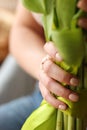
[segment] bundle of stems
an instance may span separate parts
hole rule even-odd
[[[77,89],[73,88],[73,86],[68,86],[64,83],[61,84],[65,86],[63,87],[68,87],[68,89],[71,89],[79,94],[80,98],[78,102],[74,103],[61,97],[55,97],[62,101],[66,103],[68,106],[67,110],[63,111],[60,110],[53,107],[43,100],[40,107],[32,113],[25,123],[22,128],[22,130],[86,130],[86,125],[85,121],[87,116],[87,105],[86,101],[87,95],[87,83],[86,79],[87,75],[86,61],[87,57],[86,51],[86,36],[84,32],[84,30],[77,26],[77,22],[78,18],[82,16],[86,17],[86,13],[81,10],[77,8],[77,4],[78,0],[36,0],[22,0],[23,3],[28,9],[37,13],[42,13],[43,17],[42,19],[45,35],[47,41],[53,41],[55,46],[58,50],[63,59],[63,61],[59,63],[55,62],[56,64],[72,74],[75,75],[79,76],[80,82],[79,87],[78,85]]]

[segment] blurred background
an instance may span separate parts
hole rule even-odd
[[[18,0],[0,0],[0,63],[4,60],[8,53],[8,38],[10,29],[12,25],[14,19],[15,11],[17,4]]]
[[[20,67],[17,63],[13,56],[12,57],[9,51],[9,36],[12,25],[15,18],[15,12],[18,1],[19,0],[0,0],[0,104],[2,104],[17,98],[23,96],[28,95],[26,94],[31,94],[34,88],[35,87],[31,87],[34,86],[35,82],[36,81],[23,70]]]

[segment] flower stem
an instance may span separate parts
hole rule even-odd
[[[82,119],[77,118],[76,121],[76,130],[83,130],[83,123]]]
[[[68,116],[68,129],[66,130],[75,130],[75,118],[71,116]]]
[[[56,130],[63,130],[63,114],[59,109],[57,112],[57,121],[56,126]]]
[[[68,126],[68,115],[64,114],[63,113],[64,119],[64,130],[67,130]]]

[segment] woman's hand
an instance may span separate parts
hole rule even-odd
[[[74,92],[64,87],[60,84],[61,82],[65,83],[69,85],[76,86],[78,85],[78,79],[74,76],[65,71],[55,64],[54,61],[58,61],[58,62],[62,61],[62,59],[59,55],[59,54],[54,46],[52,42],[50,42],[45,44],[44,48],[47,54],[48,54],[42,61],[41,67],[40,74],[39,84],[42,95],[46,101],[52,105],[57,108],[64,109],[68,108],[67,107],[67,105],[55,98],[53,95],[54,94],[58,96],[60,96],[75,102],[78,101],[79,98],[77,94]]]
[[[78,5],[77,3],[78,8],[82,9],[83,11],[87,12],[87,0],[79,0]],[[82,19],[81,17],[78,21],[78,25],[87,30],[87,18],[82,17]]]
[[[40,72],[40,80],[39,84],[41,92],[45,100],[55,107],[58,108],[62,109],[66,109],[67,107],[67,105],[55,98],[53,95],[54,94],[58,96],[61,96],[72,101],[78,101],[79,98],[77,94],[70,90],[62,86],[60,83],[63,82],[69,85],[76,86],[77,86],[79,82],[77,78],[74,76],[65,71],[55,64],[54,61],[56,61],[60,62],[62,59],[56,49],[51,42],[46,44],[45,44],[44,48],[45,50],[48,54],[44,59],[42,62],[42,68]],[[79,0],[78,5],[77,3],[78,8],[79,8],[85,11],[86,13],[87,11],[87,0]],[[83,28],[86,29],[87,29],[87,18],[86,18],[83,17],[78,20],[78,25]]]

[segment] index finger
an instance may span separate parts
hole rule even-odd
[[[49,54],[47,55],[49,55],[56,61],[60,61],[58,62],[62,61],[62,58],[58,52],[58,51],[54,45],[53,46],[53,42],[47,42],[44,46],[45,51]]]

